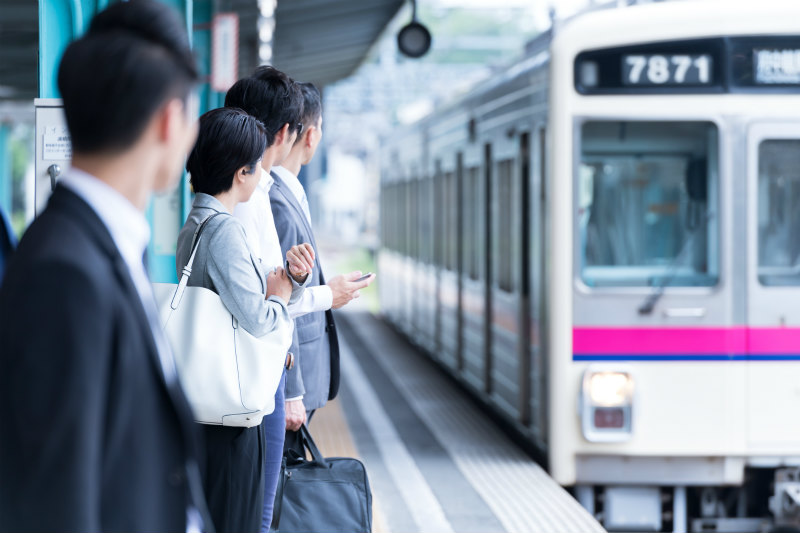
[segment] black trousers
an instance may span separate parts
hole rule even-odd
[[[206,456],[204,478],[204,487],[210,513],[217,533],[258,533],[260,529],[263,509],[265,446],[263,432],[259,426],[250,428],[202,425],[206,443]]]

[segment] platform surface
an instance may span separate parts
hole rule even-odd
[[[341,348],[341,388],[338,398],[316,413],[310,428],[325,456],[355,456],[366,464],[373,493],[373,532],[475,533],[492,532],[588,533],[605,531],[600,524],[591,516],[531,458],[517,447],[461,390],[380,319],[365,311],[349,311],[336,314]]]

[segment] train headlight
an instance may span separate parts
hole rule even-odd
[[[581,393],[580,410],[583,434],[586,439],[593,442],[617,442],[629,439],[631,435],[632,425],[632,409],[634,394],[634,380],[629,372],[590,369],[584,373]]]

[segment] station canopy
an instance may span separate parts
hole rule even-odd
[[[313,82],[320,87],[351,75],[364,60],[372,46],[403,4],[405,0],[278,0],[275,16],[276,20],[275,38],[272,62],[276,67],[286,72],[296,80]]]
[[[352,74],[362,62],[375,42],[402,5],[404,0],[278,0],[274,14],[275,22],[271,63],[299,81],[310,81],[321,87]],[[34,0],[0,0],[0,101],[17,100],[29,100],[38,96],[38,2]],[[239,69],[240,75],[247,75],[261,63],[259,53],[260,43],[258,23],[260,12],[258,0],[220,0],[214,3],[219,11],[236,12],[240,18],[240,36]]]
[[[28,100],[38,96],[38,2],[34,0],[0,0],[0,101],[17,100]]]

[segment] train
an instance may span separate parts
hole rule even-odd
[[[752,1],[678,0],[621,7],[592,7],[531,40],[521,58],[412,125],[397,128],[381,144],[381,244],[377,254],[381,314],[515,432],[540,457],[547,470],[611,531],[779,531],[800,529],[800,2],[769,0]]]

